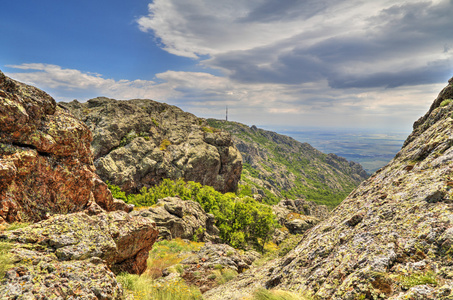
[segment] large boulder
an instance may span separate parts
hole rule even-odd
[[[67,110],[57,105],[54,99],[44,92],[34,87],[13,80],[0,73],[0,222],[29,221],[38,221],[46,218],[53,214],[75,212],[84,210],[94,202],[107,211],[119,209],[130,210],[123,202],[114,200],[106,185],[95,173],[90,146],[92,134],[86,125],[72,116]]]
[[[12,265],[7,271],[0,287],[0,294],[3,299],[15,299],[19,296],[29,299],[50,299],[54,298],[69,299],[123,299],[123,291],[121,286],[115,278],[115,273],[126,272],[140,274],[146,269],[146,260],[150,249],[157,238],[158,232],[154,223],[149,218],[134,217],[122,211],[117,211],[90,216],[81,212],[72,214],[55,216],[21,229],[0,233],[0,242],[10,244]]]
[[[158,200],[157,204],[150,208],[133,212],[134,215],[150,218],[155,221],[159,231],[159,239],[171,239],[178,238],[202,241],[220,242],[219,229],[214,225],[215,221],[214,216],[205,212],[199,203],[191,200],[182,200],[178,197],[168,197]]]
[[[194,181],[205,185],[209,185],[221,192],[232,192],[236,190],[242,169],[242,156],[233,144],[230,134],[222,131],[214,131],[207,125],[205,120],[201,119],[174,106],[150,100],[138,99],[123,101],[99,97],[82,104],[75,100],[69,103],[61,103],[80,119],[87,124],[94,134],[94,138],[92,144],[97,172],[101,178],[119,186],[128,193],[136,193],[143,187],[150,187],[159,183],[165,178],[176,179],[183,178],[187,181]]]
[[[245,273],[229,284],[210,291],[204,296],[208,299],[239,299],[252,293],[255,289],[260,287],[304,291],[319,299],[453,299],[453,167],[453,77],[446,88],[440,93],[427,114],[415,123],[413,133],[409,136],[401,150],[390,163],[365,181],[353,192],[331,213],[330,217],[307,232],[297,247],[282,258],[272,262],[252,272]]]

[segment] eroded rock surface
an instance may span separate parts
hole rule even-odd
[[[251,272],[244,273],[231,283],[210,291],[204,296],[208,299],[240,299],[259,287],[285,289],[310,292],[316,299],[453,299],[453,259],[451,254],[453,249],[453,133],[453,78],[448,86],[440,93],[427,114],[415,123],[413,132],[406,141],[402,149],[391,162],[364,182],[333,211],[330,217],[307,232],[297,247],[282,258]]]
[[[87,126],[75,118],[65,109],[58,106],[53,98],[44,92],[34,87],[12,80],[0,72],[0,222],[29,221],[38,221],[44,219],[53,214],[76,212],[86,209],[92,203],[96,203],[104,209],[109,211],[118,209],[131,210],[123,202],[115,201],[106,185],[95,173],[90,146],[92,135]]]
[[[156,224],[159,230],[159,239],[170,239],[179,238],[192,240],[218,242],[220,241],[219,230],[215,225],[215,220],[214,215],[206,213],[202,208],[200,204],[194,201],[188,200],[182,200],[178,197],[168,197],[163,199],[159,199],[156,205],[148,209],[133,212],[132,215],[139,215],[143,217],[151,218]]]
[[[97,174],[104,180],[108,180],[129,193],[137,193],[143,186],[150,187],[159,183],[165,178],[176,179],[183,178],[187,181],[193,181],[212,186],[220,192],[231,192],[236,190],[242,169],[242,156],[233,144],[230,134],[221,131],[215,132],[208,128],[205,121],[183,111],[177,107],[149,100],[136,100],[121,101],[105,98],[94,98],[85,103],[74,101],[62,104],[81,120],[87,124],[94,134],[93,147]]]
[[[72,214],[56,216],[21,229],[0,233],[0,241],[11,243],[14,267],[8,270],[0,286],[0,295],[5,299],[13,299],[17,296],[27,296],[31,299],[50,299],[54,297],[64,299],[124,299],[121,285],[116,280],[114,273],[125,272],[140,274],[146,269],[146,261],[148,253],[156,239],[158,233],[155,225],[149,218],[134,217],[122,211],[118,211],[90,216],[81,212]]]

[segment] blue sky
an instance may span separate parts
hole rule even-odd
[[[251,125],[255,124],[267,128],[339,127],[372,129],[383,132],[409,132],[414,121],[426,112],[431,103],[453,74],[453,0],[422,1],[300,0],[169,0],[99,1],[24,0],[4,2],[0,11],[0,31],[2,38],[0,50],[0,70],[15,79],[35,85],[51,94],[57,101],[86,100],[99,96],[107,96],[117,99],[148,98],[178,106],[199,116],[223,118],[225,106],[229,106],[230,119]]]

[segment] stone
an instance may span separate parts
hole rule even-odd
[[[215,225],[215,220],[213,214],[208,214],[204,211],[199,203],[189,200],[182,200],[178,197],[167,197],[159,200],[152,208],[132,212],[132,214],[152,219],[156,224],[159,230],[159,239],[172,239],[177,238],[202,241],[220,242],[219,230]]]
[[[82,104],[75,100],[69,103],[60,103],[86,124],[92,130],[94,137],[92,144],[97,174],[104,180],[119,186],[128,193],[138,193],[143,186],[148,188],[158,184],[165,178],[176,179],[182,178],[187,181],[192,181],[211,186],[221,192],[233,192],[237,189],[242,169],[242,159],[241,155],[234,145],[230,134],[217,130],[213,132],[204,119],[201,119],[174,106],[146,99],[120,100],[99,97]]]
[[[86,210],[89,203],[95,202],[104,210],[110,211],[125,207],[115,204],[112,196],[105,183],[101,181],[96,174],[90,147],[92,135],[88,127],[83,123],[75,118],[64,108],[58,106],[53,98],[44,92],[34,87],[21,83],[9,78],[0,71],[0,219],[9,222],[34,222],[42,220],[53,214],[62,214]]]

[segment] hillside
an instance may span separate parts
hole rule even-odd
[[[208,292],[207,299],[239,299],[251,294],[258,287],[284,289],[311,294],[316,299],[452,299],[453,295],[453,147],[452,125],[453,121],[453,77],[436,99],[427,113],[415,123],[413,131],[400,151],[390,163],[366,180],[337,207],[328,218],[307,232],[296,248],[280,259],[269,263],[258,269],[241,275],[231,283]]]
[[[146,99],[118,100],[101,97],[82,103],[75,100],[69,103],[59,103],[88,126],[93,133],[93,141],[91,145],[94,153],[94,163],[96,167],[96,173],[104,180],[119,186],[128,193],[136,193],[144,187],[148,188],[160,183],[164,178],[177,179],[182,178],[188,181],[194,181],[205,185],[209,185],[222,192],[231,192],[236,191],[242,168],[242,159],[240,154],[233,144],[230,135],[226,132],[208,132],[205,121],[174,106]]]
[[[255,126],[249,127],[240,123],[211,119],[207,119],[208,124],[213,128],[224,130],[232,134],[234,143],[241,153],[243,158],[243,170],[240,184],[251,186],[253,192],[257,192],[268,198],[305,198],[325,205],[334,206],[341,202],[358,184],[368,177],[363,168],[358,164],[332,154],[324,154],[306,143],[301,143],[287,136],[260,129]]]

